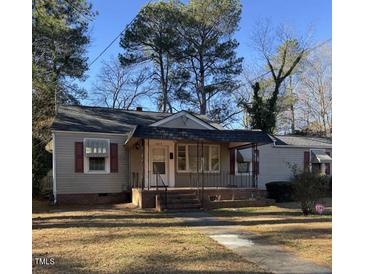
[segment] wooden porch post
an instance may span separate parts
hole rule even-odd
[[[252,170],[251,179],[252,177],[251,183],[251,187],[254,187],[256,184],[255,179],[256,181],[256,175],[255,177],[256,172],[256,168],[255,151],[254,144],[253,142],[251,146],[252,158]]]
[[[142,190],[145,182],[145,177],[146,179],[145,174],[145,141],[143,138],[142,143],[142,177],[141,181],[142,185]]]
[[[148,191],[150,188],[150,173],[149,166],[150,160],[149,149],[150,151],[149,139],[147,139],[147,169],[148,185],[147,183],[148,187]]]
[[[201,155],[200,159],[202,172],[202,200],[201,204],[202,202],[202,207],[204,207],[204,157],[203,144],[203,140],[201,143]]]

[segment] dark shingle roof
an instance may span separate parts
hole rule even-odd
[[[51,128],[54,130],[77,131],[94,132],[119,133],[127,133],[137,125],[141,125],[145,126],[151,124],[169,116],[172,114],[142,111],[130,111],[99,107],[75,106],[60,106],[56,117]]]
[[[168,128],[158,127],[154,127],[138,126],[132,133],[130,137],[171,140],[183,140],[206,141],[229,142],[249,142],[265,144],[268,143],[272,143],[272,139],[265,133],[259,130],[215,130],[193,129]]]
[[[124,134],[130,132],[136,125],[141,126],[146,126],[173,115],[170,113],[166,113],[146,111],[138,111],[124,110],[101,107],[96,107],[72,105],[67,105],[65,106],[60,106],[56,117],[51,127],[54,130],[93,132],[116,133]],[[204,115],[193,115],[215,127],[216,127],[216,124],[212,122]]]
[[[320,137],[302,136],[285,135],[281,136],[277,135],[275,137],[276,141],[276,145],[286,145],[293,146],[314,147],[325,147],[329,148],[332,147],[332,140],[329,138]]]

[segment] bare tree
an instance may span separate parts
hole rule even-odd
[[[109,62],[103,61],[103,66],[97,77],[97,81],[94,83],[93,92],[93,97],[97,104],[101,104],[111,108],[125,109],[128,110],[138,104],[139,100],[149,95],[152,89],[150,85],[146,85],[150,78],[150,75],[147,69],[143,67],[132,65],[127,67],[121,65],[120,61],[116,58],[110,58]]]
[[[298,67],[300,62],[303,60],[310,49],[310,33],[303,36],[295,34],[288,26],[282,25],[275,30],[271,27],[272,25],[269,20],[264,20],[257,24],[257,27],[253,33],[252,38],[254,48],[255,48],[264,60],[265,68],[269,70],[271,74],[271,80],[273,83],[273,90],[271,98],[272,103],[274,105],[279,94],[280,87],[287,78],[294,73],[294,70]]]
[[[272,133],[276,130],[276,122],[279,114],[283,109],[283,105],[278,105],[284,102],[283,98],[278,98],[284,96],[285,83],[298,69],[310,50],[310,37],[309,32],[305,35],[301,36],[294,32],[286,26],[280,26],[274,29],[268,20],[262,20],[256,24],[251,38],[252,46],[258,53],[261,59],[261,70],[265,72],[261,78],[256,80],[257,83],[250,83],[252,87],[260,87],[256,96],[261,97],[262,110],[265,112],[265,115],[260,115],[248,104],[246,104],[249,114],[252,117],[251,126],[256,126],[264,127],[262,129]],[[256,120],[260,117],[260,121]]]
[[[332,105],[332,74],[331,48],[328,43],[314,50],[309,56],[304,64],[304,70],[300,77],[302,98],[301,103],[303,109],[310,107],[310,116],[308,120],[308,128],[312,125],[319,125],[318,131],[323,134],[328,135],[331,133],[332,125],[332,113],[331,109]]]

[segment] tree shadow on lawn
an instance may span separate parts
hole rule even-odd
[[[44,222],[42,217],[34,218],[33,221],[33,229],[52,228],[80,228],[85,227],[89,228],[96,227],[94,228],[119,227],[165,227],[208,226],[233,226],[237,225],[242,226],[269,225],[267,224],[294,224],[307,223],[330,222],[331,218],[322,219],[318,218],[292,219],[259,220],[243,220],[231,221],[221,220],[207,221],[203,219],[190,220],[185,222],[180,221],[166,222],[149,222],[148,220],[144,222],[133,222],[133,216],[131,216],[127,219],[122,215],[117,215],[112,218],[102,215],[93,220],[90,216],[84,216],[84,218],[78,218],[74,221],[67,222],[67,216],[54,216],[53,221],[61,221],[59,222],[51,222],[45,218]]]
[[[268,273],[263,270],[259,271],[251,270],[254,268],[259,269],[259,267],[254,264],[235,254],[230,252],[220,252],[215,249],[209,251],[205,254],[191,254],[184,256],[179,255],[177,259],[174,255],[165,253],[161,254],[149,254],[143,258],[149,268],[136,266],[131,273],[173,273],[177,274],[184,273],[224,273],[259,274]],[[195,270],[189,269],[192,266],[196,267],[202,265],[207,265],[210,269]],[[246,267],[253,268],[250,270],[246,270],[238,268],[243,263],[248,265]],[[236,269],[228,270],[230,268],[234,268]],[[188,269],[180,269],[185,267]],[[211,270],[215,268],[217,270]],[[181,266],[175,264],[177,263]]]
[[[33,221],[40,220],[45,220],[43,221],[52,220],[72,220],[103,219],[107,220],[118,219],[173,219],[174,217],[170,215],[164,215],[156,213],[139,213],[117,214],[109,214],[107,212],[103,213],[94,214],[86,215],[69,215],[47,216],[41,216],[33,217]]]
[[[97,254],[93,254],[85,260],[73,252],[55,255],[47,252],[37,253],[33,253],[33,273],[102,273],[173,273],[177,274],[190,273],[224,273],[260,274],[267,273],[256,265],[247,261],[243,258],[220,247],[209,249],[202,247],[201,252],[196,253],[192,253],[187,249],[177,253],[170,253],[169,249],[152,249],[145,253],[135,254],[131,254],[130,262],[122,262],[125,258],[124,256],[112,258],[101,256]],[[55,264],[46,266],[34,265],[34,259],[35,257],[42,258],[55,258]]]
[[[270,217],[276,217],[274,216],[281,217],[285,216],[288,217],[304,217],[303,213],[300,211],[242,211],[238,210],[236,211],[229,209],[222,209],[224,210],[219,210],[213,211],[211,212],[213,216],[220,217],[263,217],[261,216]],[[325,216],[327,217],[333,215],[329,212],[324,214],[318,215],[309,215],[312,217],[318,217]]]
[[[291,228],[289,229],[287,228],[282,230],[266,231],[264,233],[260,233],[256,234],[255,240],[260,241],[267,243],[267,241],[271,241],[272,238],[279,234],[283,235],[286,241],[287,240],[294,239],[292,240],[320,239],[326,239],[331,238],[332,230],[331,228]]]

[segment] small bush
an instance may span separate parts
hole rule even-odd
[[[301,207],[304,215],[315,212],[315,203],[319,201],[320,198],[326,196],[327,189],[329,184],[327,176],[320,175],[315,173],[307,172],[302,172],[294,175],[292,180],[294,191],[293,196],[295,200],[301,203]]]
[[[332,176],[324,176],[323,180],[324,194],[325,197],[332,197]]]
[[[286,202],[293,201],[293,196],[294,190],[292,182],[284,181],[278,181],[274,182],[270,182],[266,184],[266,188],[268,192],[268,198],[273,199],[277,202]]]

